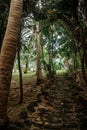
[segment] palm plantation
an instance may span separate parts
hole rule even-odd
[[[2,18],[0,21],[0,59],[0,129],[15,129],[32,130],[36,129],[41,130],[41,129],[48,130],[64,129],[71,130],[83,130],[87,128],[86,121],[87,123],[86,113],[87,115],[87,66],[87,44],[86,46],[87,38],[87,8],[85,3],[87,3],[85,0],[55,0],[55,2],[52,0],[35,0],[27,0],[21,1],[12,0],[10,1],[0,2],[0,17]],[[3,11],[4,6],[5,10]]]

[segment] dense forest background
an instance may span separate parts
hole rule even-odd
[[[15,0],[8,0],[0,1],[0,96],[0,124],[1,128],[6,128],[8,111],[7,113],[8,107],[9,97],[9,93],[11,93],[11,85],[15,85],[16,81],[20,89],[19,104],[22,104],[25,99],[26,94],[24,94],[24,83],[28,84],[30,81],[35,83],[35,85],[39,85],[49,81],[54,82],[58,75],[63,74],[69,74],[77,84],[79,86],[85,91],[87,87],[87,1],[85,0],[23,0],[25,1],[19,0],[18,2]]]

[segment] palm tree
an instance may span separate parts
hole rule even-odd
[[[16,50],[18,42],[18,36],[20,24],[21,19],[22,9],[23,0],[11,0],[11,2],[9,14],[7,27],[4,38],[3,43],[1,50],[0,61],[0,129],[3,129],[4,128],[7,121],[7,106],[9,93],[11,80],[13,66],[16,53]]]
[[[19,73],[19,77],[20,83],[19,81],[20,85],[20,99],[19,104],[23,103],[23,84],[22,73],[20,60],[20,53],[21,47],[19,42],[18,47],[17,55],[18,61],[18,65]]]
[[[36,31],[37,45],[37,73],[36,71],[37,77],[37,85],[42,79],[41,65],[40,57],[41,51],[41,45],[40,44],[41,40],[40,27],[39,22],[37,22],[36,27]]]

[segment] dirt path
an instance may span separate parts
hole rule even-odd
[[[9,106],[9,110],[8,114],[10,119],[9,130],[86,130],[87,128],[87,101],[84,97],[85,94],[87,97],[86,91],[78,87],[74,80],[69,76],[66,74],[64,75],[60,75],[56,78],[51,80],[47,80],[45,83],[38,86],[32,85],[29,90],[31,93],[28,98],[28,94],[26,93],[27,96],[25,102],[21,105],[14,106]],[[26,90],[28,86],[26,86]],[[33,86],[33,90],[32,88]]]

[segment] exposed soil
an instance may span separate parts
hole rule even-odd
[[[11,130],[87,130],[87,90],[85,87],[83,90],[82,86],[78,86],[76,82],[72,79],[72,77],[67,74],[62,74],[64,75],[60,75],[53,79],[44,80],[40,85],[36,85],[35,79],[34,81],[24,85],[23,87],[24,89],[24,99],[23,103],[19,105],[18,103],[19,101],[19,88],[15,81],[12,81],[10,97],[9,96],[8,112],[9,120],[9,124],[8,129]]]

